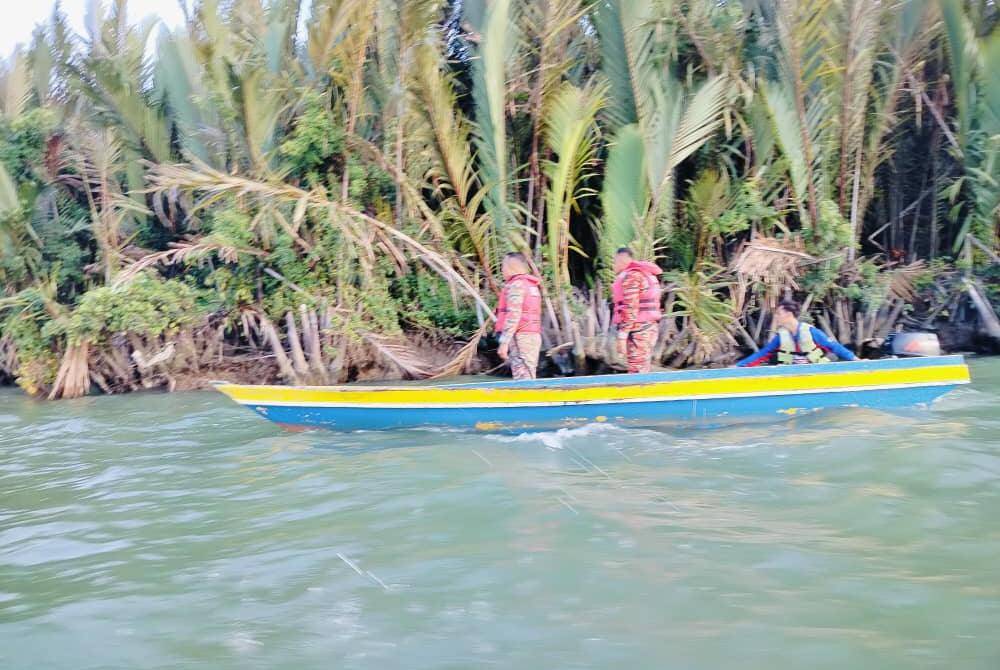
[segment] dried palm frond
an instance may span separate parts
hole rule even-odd
[[[176,346],[174,342],[168,342],[164,348],[150,357],[138,347],[133,350],[131,357],[138,367],[140,371],[144,371],[167,362],[173,357],[176,351]]]
[[[348,233],[353,233],[349,226],[365,226],[379,230],[406,246],[423,262],[447,281],[461,290],[478,303],[490,317],[494,318],[493,312],[477,290],[455,267],[449,259],[401,230],[347,204],[330,199],[320,190],[308,191],[291,185],[271,183],[228,174],[199,163],[195,168],[183,165],[150,164],[150,192],[188,191],[203,194],[202,200],[197,204],[197,208],[204,208],[225,197],[241,197],[252,198],[261,203],[280,201],[298,204],[305,201],[305,207],[325,217],[333,225]]]
[[[211,253],[217,254],[222,261],[229,263],[236,263],[240,255],[263,256],[267,253],[257,249],[241,247],[236,247],[208,236],[204,238],[189,238],[183,242],[170,243],[170,249],[146,255],[133,263],[115,277],[113,286],[121,286],[136,278],[140,273],[149,268],[158,265],[171,265],[181,263],[189,263],[200,259]]]
[[[889,294],[900,299],[911,303],[916,297],[916,292],[915,283],[916,279],[926,271],[926,265],[921,259],[913,263],[895,268],[889,271],[890,279],[888,290]]]
[[[768,286],[786,286],[798,289],[795,279],[801,275],[804,267],[817,261],[815,257],[805,252],[804,242],[800,236],[792,236],[779,239],[775,238],[759,237],[746,243],[731,263],[730,269],[745,280],[761,282]]]
[[[433,376],[435,371],[415,354],[411,345],[404,341],[398,341],[386,336],[369,332],[362,334],[362,338],[379,354],[398,368],[407,377],[415,379],[423,379]]]
[[[473,335],[461,348],[449,362],[439,368],[431,378],[435,379],[461,375],[467,371],[478,350],[478,346],[490,323],[485,321],[482,326]]]

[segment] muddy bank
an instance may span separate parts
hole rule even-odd
[[[129,321],[95,318],[90,340],[66,335],[43,343],[15,339],[9,332],[0,336],[0,382],[17,384],[32,396],[53,399],[78,397],[92,393],[117,394],[149,389],[186,390],[205,388],[213,381],[260,384],[326,385],[361,382],[448,378],[465,374],[510,374],[496,353],[497,343],[488,320],[470,336],[424,326],[390,332],[375,332],[376,325],[343,318],[343,310],[334,306],[301,304],[274,321],[258,308],[246,307],[234,313],[221,310],[154,335],[119,330],[137,327]],[[961,283],[952,282],[949,289],[907,301],[898,295],[882,301],[877,309],[862,310],[845,297],[812,306],[807,318],[864,359],[883,357],[883,343],[893,331],[936,333],[943,352],[1000,353],[1000,340],[989,329],[994,313],[969,299]],[[700,329],[687,309],[673,309],[679,290],[668,293],[653,360],[657,368],[728,367],[770,339],[773,317],[766,304],[744,308],[741,319],[727,315],[713,334]],[[553,326],[542,330],[544,349],[537,374],[541,377],[623,373],[624,365],[615,352],[615,330],[606,301],[595,291],[578,297],[570,332]]]
[[[296,353],[284,351],[285,361],[272,351],[247,352],[245,345],[233,345],[224,341],[195,355],[173,340],[162,340],[150,351],[118,345],[119,351],[87,351],[86,380],[81,379],[73,396],[100,393],[118,394],[142,390],[184,391],[208,389],[216,381],[244,384],[321,384],[409,380],[433,377],[432,372],[453,369],[454,374],[485,374],[507,376],[506,366],[496,355],[496,343],[492,336],[475,338],[473,351],[467,345],[422,333],[401,336],[395,340],[372,343],[358,342],[353,345],[366,350],[367,354],[352,350],[349,365],[328,367],[320,377],[303,352],[304,374],[299,377],[292,360]],[[600,355],[601,346],[593,342],[581,368],[570,347],[556,345],[543,354],[538,370],[539,378],[590,374],[614,374],[623,372],[624,366],[611,355]],[[944,353],[1000,354],[1000,343],[986,334],[974,323],[943,323],[926,331],[937,334]],[[705,365],[688,367],[726,367],[742,357],[750,349],[731,349]],[[866,342],[858,353],[866,359],[886,356],[879,341]],[[18,382],[11,367],[0,373],[0,386],[10,386]],[[48,399],[58,387],[44,387],[36,390],[25,388],[31,395]],[[114,380],[108,373],[109,360],[116,360],[117,370]]]
[[[118,394],[144,390],[184,391],[209,388],[214,381],[249,384],[278,384],[319,385],[371,381],[413,379],[484,372],[500,362],[491,358],[486,341],[476,337],[469,344],[423,332],[392,337],[368,335],[362,338],[329,335],[318,331],[282,333],[280,337],[267,338],[267,330],[275,327],[265,320],[261,326],[262,338],[208,324],[195,330],[149,338],[116,336],[98,345],[76,344],[59,353],[20,359],[12,349],[0,367],[0,385],[18,385],[31,396],[52,399],[77,397],[93,393]]]

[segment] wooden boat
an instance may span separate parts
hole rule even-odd
[[[490,431],[539,430],[598,422],[645,426],[683,421],[736,417],[788,415],[829,408],[845,407],[892,408],[928,404],[958,385],[970,382],[969,370],[961,356],[920,357],[807,365],[656,372],[642,375],[610,375],[516,381],[406,386],[373,386],[351,385],[317,387],[217,384],[216,389],[273,422],[289,427],[343,430],[376,430],[432,426]]]

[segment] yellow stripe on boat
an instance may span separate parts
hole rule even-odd
[[[336,386],[322,387],[298,387],[221,384],[216,388],[240,404],[251,405],[414,407],[472,407],[644,402],[670,399],[737,397],[897,388],[913,385],[951,385],[968,383],[970,379],[967,365],[959,364],[893,369],[854,371],[838,373],[668,380],[644,384],[607,383],[599,385],[551,387],[393,387],[389,388]]]

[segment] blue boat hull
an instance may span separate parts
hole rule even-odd
[[[861,407],[884,409],[926,405],[961,384],[969,382],[968,370],[960,356],[764,368],[699,370],[538,380],[523,382],[506,381],[415,387],[287,387],[222,385],[218,389],[269,420],[289,427],[322,428],[337,430],[379,430],[430,426],[500,432],[549,429],[605,421],[634,426],[652,426],[682,422],[723,421],[729,418],[789,416],[828,408]]]
[[[595,422],[610,422],[637,427],[649,427],[695,421],[768,416],[791,416],[825,409],[849,407],[902,408],[928,404],[951,390],[955,386],[937,386],[909,389],[878,390],[839,393],[835,399],[826,393],[736,399],[732,398],[623,403],[611,408],[594,405],[491,408],[487,417],[480,409],[446,408],[410,410],[390,408],[303,408],[279,406],[262,406],[254,409],[260,415],[274,422],[291,427],[311,427],[346,431],[396,429],[431,426],[499,432],[554,429]]]

